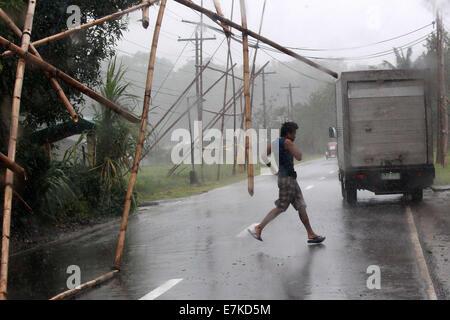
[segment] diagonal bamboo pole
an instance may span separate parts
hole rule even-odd
[[[47,72],[45,74],[50,80],[52,86],[57,93],[74,121],[78,123],[78,116],[72,106],[56,79]],[[8,15],[0,8],[0,16],[16,34],[20,37],[22,37],[22,32]],[[39,53],[31,43],[29,48],[31,52],[35,55],[41,60],[43,60]]]
[[[151,135],[162,122],[173,109],[180,101],[195,83],[200,76],[208,66],[212,60],[209,60],[207,63],[201,70],[194,78],[192,81],[185,89],[172,105],[165,113],[161,119],[153,126],[151,130],[147,135],[147,137]]]
[[[81,292],[82,291],[100,284],[112,278],[120,272],[117,270],[113,270],[95,279],[85,283],[73,289],[66,291],[55,296],[48,300],[61,300],[75,295]]]
[[[111,101],[105,98],[86,86],[82,84],[76,80],[65,73],[59,70],[50,64],[42,60],[35,56],[31,55],[26,51],[15,45],[6,39],[0,36],[0,45],[9,48],[18,54],[22,58],[27,62],[40,68],[63,81],[100,103],[104,105],[123,117],[131,122],[135,123],[139,123],[141,120],[129,112],[120,108],[120,107]]]
[[[25,178],[26,178],[26,176],[24,168],[23,168],[6,156],[2,153],[0,151],[0,162],[4,164],[4,166],[15,173],[20,175]]]
[[[219,21],[224,24],[229,26],[242,32],[253,38],[258,39],[262,42],[274,48],[311,66],[317,69],[330,75],[335,78],[339,78],[337,73],[310,60],[280,45],[269,39],[259,35],[257,33],[250,30],[245,27],[231,21],[227,19],[222,17],[216,13],[212,11],[206,9],[194,3],[187,0],[173,0],[194,10],[202,13],[206,15],[215,22]]]
[[[213,0],[217,14],[221,16],[223,19],[224,15],[221,8],[219,0]],[[231,31],[229,27],[226,25],[221,23],[220,25],[221,25],[224,31],[228,38],[231,34]]]
[[[256,61],[259,45],[259,40],[257,40],[257,41],[254,52],[252,67],[251,71],[251,75],[253,75],[255,71],[255,67]],[[266,5],[266,0],[264,0],[264,2],[261,17],[260,25],[258,35],[262,35],[261,34],[263,23]],[[250,103],[253,109],[254,90],[254,86],[255,84],[253,81],[251,88],[251,101]]]
[[[11,217],[11,208],[13,191],[14,175],[13,171],[6,169],[5,185],[3,218],[2,241],[1,265],[0,272],[0,300],[7,300],[7,284],[9,252],[10,227]],[[20,58],[17,67],[16,77],[13,96],[11,116],[10,135],[8,151],[8,158],[13,162],[15,161],[18,126],[24,71],[25,73],[25,61]],[[24,25],[21,47],[24,52],[28,51],[31,35],[35,9],[36,7],[36,0],[29,0],[27,12]]]
[[[212,128],[217,122],[224,113],[228,111],[231,107],[235,105],[235,101],[243,95],[244,91],[244,86],[241,86],[240,88],[234,95],[227,104],[227,105],[226,109],[220,112],[215,116],[213,118],[208,124],[205,128],[205,130]],[[174,165],[169,171],[167,176],[170,177],[175,171],[184,161],[189,155],[189,150],[186,155],[184,157],[179,164]],[[269,63],[270,62],[266,62],[255,74],[251,81],[254,81],[266,67]],[[197,136],[197,139],[193,143],[197,142],[198,138]],[[236,149],[235,151],[235,159],[236,157]],[[246,113],[242,113],[243,116]]]
[[[245,103],[246,125],[246,131],[248,132],[252,125],[251,118],[250,87],[249,62],[248,36],[246,32],[243,32],[242,36],[243,38],[243,51],[244,73],[244,97]],[[254,168],[251,157],[251,153],[252,143],[251,138],[248,133],[246,136],[246,144],[245,148],[246,156],[247,171],[248,181],[248,191],[251,197],[254,195]],[[242,27],[247,30],[246,8],[245,4],[245,0],[240,0]]]
[[[170,130],[195,106],[199,101],[203,99],[203,97],[219,83],[225,75],[225,72],[221,77],[216,80],[203,94],[202,96],[201,96],[182,113],[157,139],[149,148],[144,154],[142,158],[143,158],[155,147]],[[235,67],[235,65],[230,68],[230,69]]]
[[[122,10],[112,14],[96,20],[68,30],[59,33],[36,41],[32,43],[35,47],[37,47],[47,43],[64,38],[73,33],[83,30],[110,20],[118,19],[122,16],[142,8],[148,7],[161,0],[143,0],[146,2],[129,8],[125,10]],[[5,58],[12,55],[14,53],[11,51],[5,51],[0,57]]]
[[[141,121],[140,131],[132,170],[129,181],[123,212],[123,214],[118,243],[114,264],[114,268],[119,269],[122,256],[126,232],[129,212],[131,204],[131,200],[136,180],[144,142],[145,140],[151,96],[151,92],[157,49],[161,26],[163,18],[167,0],[162,0],[160,5],[152,42],[152,46],[149,61],[146,85],[144,102]]]

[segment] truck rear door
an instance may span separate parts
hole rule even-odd
[[[349,82],[348,87],[350,135],[351,157],[351,163],[353,167],[360,167],[427,164],[427,145],[426,116],[424,92],[424,82],[419,80],[390,81]]]

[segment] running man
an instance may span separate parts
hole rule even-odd
[[[255,226],[254,230],[248,229],[248,232],[257,240],[262,241],[261,234],[263,229],[274,219],[281,213],[286,211],[291,203],[298,212],[300,219],[306,229],[308,236],[308,243],[322,243],[326,238],[318,235],[312,230],[306,210],[306,205],[300,188],[297,181],[297,174],[294,169],[293,157],[300,162],[302,159],[302,154],[294,144],[296,137],[296,132],[299,126],[293,122],[288,122],[283,124],[281,129],[280,138],[274,144],[274,149],[279,144],[279,154],[277,155],[275,149],[274,152],[278,159],[278,166],[279,168],[278,177],[279,199],[275,201],[276,208],[270,211],[260,224]],[[272,154],[272,144],[268,144],[267,149],[267,155]]]

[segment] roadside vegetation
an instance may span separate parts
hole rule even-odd
[[[445,167],[445,169],[442,165],[438,164],[435,164],[436,176],[436,177],[434,181],[434,185],[439,186],[443,186],[450,185],[450,164]],[[450,162],[450,151],[447,156],[447,158]]]

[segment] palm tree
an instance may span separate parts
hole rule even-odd
[[[409,47],[406,52],[406,56],[405,56],[402,48],[393,48],[394,53],[396,57],[396,66],[395,66],[391,63],[388,61],[384,60],[383,63],[384,64],[393,69],[409,69],[413,68],[412,54],[413,52],[411,47]]]
[[[120,184],[123,176],[131,165],[131,161],[134,154],[137,138],[137,132],[138,128],[134,125],[129,123],[111,110],[103,106],[97,108],[96,118],[98,125],[95,131],[97,137],[96,142],[96,164],[95,169],[101,170],[101,181],[108,191],[115,185]],[[138,97],[128,92],[131,83],[124,80],[126,69],[122,63],[117,64],[116,58],[109,61],[107,71],[105,84],[100,89],[102,95],[122,108],[131,111],[134,109]]]

